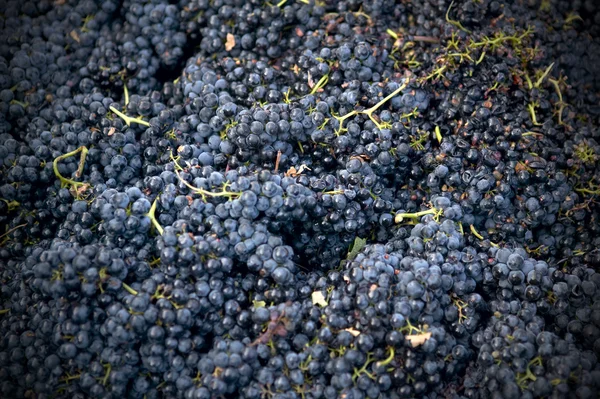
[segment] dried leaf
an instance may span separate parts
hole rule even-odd
[[[72,39],[79,43],[80,41],[80,39],[78,33],[74,30],[72,30],[69,34]]]
[[[304,33],[300,27],[296,27],[295,30],[296,35],[299,37],[303,37],[304,35]]]
[[[116,131],[116,128],[115,127],[111,127],[108,132],[107,134],[109,137],[113,135]]]
[[[527,170],[528,168],[526,164],[522,162],[518,162],[515,166],[515,172],[518,172]]]
[[[360,331],[350,328],[346,328],[348,329],[343,330],[349,332],[351,334],[355,337],[361,334]]]
[[[275,165],[275,169],[274,172],[277,173],[278,173],[282,153],[280,149],[277,154]]]
[[[308,72],[308,85],[310,89],[311,87],[311,89],[315,86],[315,82],[313,80],[310,72]]]
[[[226,40],[225,47],[226,51],[229,51],[233,49],[236,43],[235,42],[235,38],[233,34],[229,33],[228,32],[226,36]]]
[[[423,344],[424,343],[430,338],[431,338],[432,334],[431,332],[427,332],[425,333],[410,335],[405,336],[406,339],[410,342],[413,347],[416,347]]]
[[[69,191],[70,191],[73,196],[78,197],[82,197],[91,187],[89,184],[85,183],[79,186],[75,186],[71,187]]]
[[[324,307],[328,305],[328,303],[325,296],[323,295],[322,291],[314,291],[311,296],[313,305],[319,305],[322,307]]]
[[[293,166],[289,168],[287,172],[283,174],[287,177],[295,177],[299,176],[306,170],[311,170],[310,168],[303,164],[297,169]]]

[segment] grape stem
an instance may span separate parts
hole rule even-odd
[[[175,172],[179,180],[187,187],[195,193],[200,195],[205,203],[207,196],[212,197],[226,197],[230,199],[236,198],[241,196],[242,192],[232,192],[226,191],[225,186],[221,192],[213,192],[209,191],[193,186],[183,179],[179,173],[180,172],[175,168]]]
[[[77,198],[79,194],[78,188],[84,188],[89,187],[89,183],[80,182],[70,179],[66,178],[62,176],[58,169],[58,163],[62,160],[75,155],[81,152],[79,166],[75,174],[76,177],[80,177],[82,176],[86,158],[88,151],[87,147],[81,146],[75,150],[65,154],[61,155],[54,159],[53,164],[53,170],[56,177],[60,180],[61,184],[61,188],[67,187],[69,185],[73,187]]]
[[[415,220],[421,217],[429,214],[438,215],[442,212],[436,208],[432,208],[427,210],[414,213],[402,213],[396,214],[395,218],[395,222],[397,223],[401,223],[405,219],[407,218]]]
[[[108,108],[118,116],[124,120],[127,126],[130,126],[132,122],[148,127],[150,127],[149,123],[139,118],[133,118],[126,115],[118,110],[112,106]]]
[[[122,281],[122,285],[125,290],[131,294],[135,296],[139,295],[138,294],[138,292],[125,283],[123,282]]]
[[[360,111],[354,110],[340,117],[334,117],[339,121],[339,126],[335,133],[338,137],[343,130],[343,122],[350,117],[355,115],[362,114],[367,115],[371,120],[377,127],[377,128],[382,129],[383,127],[377,120],[373,118],[373,113],[382,106],[389,100],[394,97],[408,86],[408,81],[404,81],[399,87],[379,102],[372,107],[368,109]]]
[[[15,227],[10,229],[1,235],[0,234],[0,239],[1,239],[18,229],[27,225],[28,224],[20,224],[22,225],[15,226]]]
[[[157,195],[157,197],[152,204],[152,205],[149,211],[146,215],[146,216],[150,218],[153,225],[159,233],[161,235],[162,235],[164,230],[163,229],[156,218],[155,214],[156,210],[157,204],[159,198]]]

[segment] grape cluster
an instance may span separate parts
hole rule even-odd
[[[600,213],[598,65],[600,8],[593,0],[524,2],[424,0],[410,1],[234,0],[6,1],[0,9],[0,398],[364,399],[369,398],[596,398],[600,389]]]

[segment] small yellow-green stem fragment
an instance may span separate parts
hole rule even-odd
[[[439,126],[436,126],[435,129],[435,134],[438,141],[440,143],[442,142],[442,138],[441,131]]]
[[[123,282],[122,281],[122,285],[125,290],[131,294],[135,296],[138,295],[138,292],[125,283]]]
[[[472,234],[476,237],[481,240],[485,239],[484,238],[476,229],[473,224],[470,225],[470,230]]]
[[[482,62],[485,57],[486,53],[484,50],[476,62],[476,65],[478,65]]]
[[[327,75],[322,76],[320,79],[317,83],[312,89],[310,94],[314,94],[313,95],[320,89],[326,85],[329,79],[329,76]]]
[[[158,222],[158,221],[155,216],[156,209],[158,200],[159,197],[157,197],[152,204],[150,211],[145,215],[150,218],[152,223],[159,233],[160,234],[162,235],[164,230],[163,229]]]

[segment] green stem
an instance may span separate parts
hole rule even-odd
[[[199,188],[193,186],[186,181],[180,176],[179,171],[175,169],[176,174],[179,180],[187,187],[195,193],[201,195],[203,201],[206,201],[206,196],[213,197],[226,197],[230,199],[239,197],[243,193],[239,192],[229,192],[224,189],[220,192],[212,192]]]
[[[452,1],[446,13],[446,21],[450,24],[465,32],[470,34],[472,32],[471,31],[465,28],[460,21],[452,20],[450,19],[449,14],[451,9],[454,4],[454,1]]]
[[[112,106],[110,107],[109,107],[111,111],[124,120],[127,126],[130,126],[132,122],[148,127],[150,127],[149,123],[139,118],[132,118],[126,115],[118,110]]]
[[[58,169],[58,162],[67,158],[75,155],[81,153],[79,166],[76,172],[76,177],[80,177],[83,173],[83,169],[85,165],[85,161],[88,151],[87,147],[81,146],[75,150],[65,154],[61,155],[54,159],[53,164],[53,170],[56,176],[61,182],[64,187],[69,184],[75,186],[79,185],[83,185],[84,183],[79,182],[63,177],[60,173]]]
[[[416,219],[422,216],[430,214],[435,214],[439,211],[435,208],[432,208],[427,210],[414,213],[402,213],[396,214],[395,218],[395,222],[397,223],[401,223],[405,218]]]
[[[470,225],[470,230],[472,234],[476,237],[481,240],[485,239],[484,238],[476,229],[473,224]]]
[[[131,294],[135,296],[139,295],[138,294],[138,292],[125,283],[123,282],[122,281],[122,285],[125,290]]]
[[[343,124],[344,120],[352,116],[357,115],[358,115],[359,112],[355,110],[352,111],[341,117],[333,117],[336,118],[338,120],[339,124],[339,126],[336,132],[336,134],[338,137],[340,133],[344,130],[343,128]]]
[[[554,63],[553,63],[549,65],[544,72],[536,82],[534,85],[534,87],[539,88],[543,82],[543,80],[547,77],[554,65]]]
[[[10,309],[2,309],[4,310],[0,310],[0,315],[6,314],[10,312]]]
[[[329,76],[327,74],[320,78],[320,79],[317,83],[312,89],[310,94],[313,95],[320,89],[326,85],[329,79]]]
[[[393,347],[390,347],[390,353],[388,357],[388,358],[385,359],[379,362],[378,362],[381,367],[388,365],[393,359],[395,355],[395,352]]]
[[[389,100],[394,97],[399,93],[406,88],[408,84],[406,80],[403,84],[375,105],[369,109],[361,112],[363,113],[370,116],[370,114],[371,114],[379,108],[385,103]]]
[[[159,233],[161,235],[162,235],[164,230],[163,230],[155,216],[156,209],[158,200],[158,195],[157,197],[152,204],[151,208],[147,214],[145,215],[150,218],[153,225]]]

